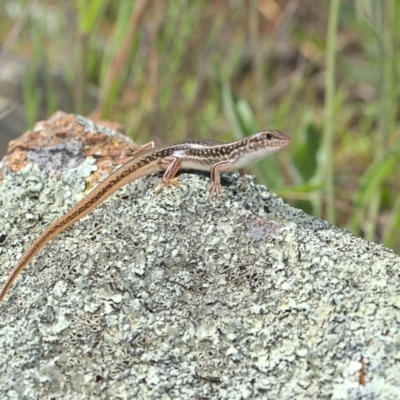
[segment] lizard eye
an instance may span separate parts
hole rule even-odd
[[[266,135],[267,139],[270,140],[272,139],[272,135],[269,133],[267,134]]]

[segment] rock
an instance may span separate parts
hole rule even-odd
[[[400,398],[400,352],[400,259],[390,249],[355,237],[349,233],[291,207],[248,177],[248,188],[241,192],[238,174],[227,175],[224,180],[225,196],[215,200],[206,193],[210,182],[207,174],[181,173],[181,188],[167,188],[155,197],[153,186],[161,177],[150,176],[133,183],[118,191],[94,211],[47,245],[19,277],[0,308],[0,398],[169,398],[270,399],[316,398],[321,399]],[[87,186],[92,186],[107,173],[128,159],[134,147],[127,138],[81,117],[58,113],[12,144],[1,165],[3,178],[0,191],[0,285],[24,251],[49,223],[62,215],[83,197]]]

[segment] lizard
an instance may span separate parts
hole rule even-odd
[[[127,184],[141,178],[155,173],[164,172],[162,179],[158,184],[157,194],[167,186],[179,186],[179,181],[175,177],[180,169],[190,169],[202,171],[209,171],[212,184],[209,189],[211,195],[221,196],[223,190],[220,179],[220,173],[238,170],[242,178],[242,188],[245,184],[244,175],[244,168],[282,149],[290,143],[290,138],[285,134],[277,130],[266,130],[230,143],[223,143],[207,139],[201,140],[189,140],[161,147],[157,147],[153,141],[138,148],[133,158],[112,173],[66,213],[49,225],[33,242],[18,261],[8,276],[0,291],[0,303],[2,302],[15,280],[32,260],[43,248],[49,242],[54,238],[90,212],[109,197],[116,191]]]

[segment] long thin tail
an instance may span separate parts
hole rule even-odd
[[[23,255],[12,270],[0,291],[0,303],[2,302],[15,280],[18,276],[41,249],[51,240],[60,233],[64,231],[84,216],[91,212],[92,210],[114,193],[114,192],[128,183],[147,175],[161,171],[157,163],[147,158],[146,154],[128,162],[112,174],[63,216],[48,226],[32,244]]]

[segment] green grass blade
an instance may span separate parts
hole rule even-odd
[[[330,0],[327,40],[326,69],[325,76],[325,97],[324,118],[325,118],[322,147],[320,151],[319,160],[321,166],[322,180],[324,187],[323,193],[329,200],[326,209],[326,214],[327,218],[331,223],[335,224],[335,209],[333,205],[334,197],[333,152],[334,124],[334,106],[335,84],[336,40],[340,0]]]
[[[383,158],[371,165],[361,179],[360,186],[354,197],[354,204],[357,210],[350,222],[349,227],[352,232],[359,233],[361,222],[365,220],[367,207],[371,200],[378,193],[380,193],[380,188],[384,181],[393,175],[397,167],[397,165],[400,159],[400,142],[394,150],[383,157]]]

